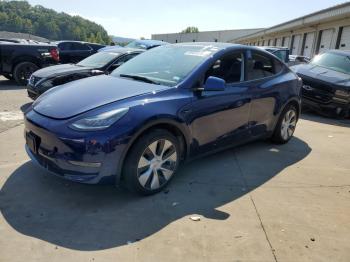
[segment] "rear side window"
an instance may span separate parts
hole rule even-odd
[[[89,46],[79,43],[72,43],[71,46],[72,46],[72,50],[79,51],[87,51],[91,50]]]
[[[58,44],[59,49],[62,51],[72,50],[71,49],[71,43],[69,42],[66,42]]]
[[[288,54],[289,53],[285,50],[279,50],[275,52],[273,52],[274,55],[278,57],[281,61],[287,62]]]
[[[124,63],[133,58],[137,55],[139,54],[137,53],[132,53],[134,54],[129,54],[122,57],[117,61],[115,62],[119,64],[120,63]]]
[[[272,76],[276,74],[275,67],[275,62],[276,60],[262,54],[258,53],[252,52],[252,58],[248,60],[247,67],[247,75],[246,80],[254,80]]]

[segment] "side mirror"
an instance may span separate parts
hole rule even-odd
[[[204,85],[203,91],[224,91],[225,89],[226,84],[225,80],[222,79],[217,77],[209,76],[211,77],[208,77]]]

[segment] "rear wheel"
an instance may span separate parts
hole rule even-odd
[[[283,144],[288,142],[292,137],[294,133],[296,127],[297,119],[297,109],[292,105],[288,105],[283,111],[281,114],[277,124],[275,128],[274,133],[272,137],[272,141],[276,143]]]
[[[124,181],[128,189],[134,192],[146,195],[154,194],[162,190],[169,182],[172,178],[178,167],[180,156],[180,146],[176,137],[166,130],[157,129],[140,137],[132,147],[126,159],[123,171],[123,175]]]
[[[21,85],[27,85],[29,79],[33,72],[34,73],[37,69],[38,71],[39,67],[33,63],[29,62],[23,62],[16,65],[16,66],[13,72],[13,76],[16,82]]]

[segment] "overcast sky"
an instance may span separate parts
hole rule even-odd
[[[115,0],[101,0],[97,1],[83,0],[61,0],[57,1],[47,0],[28,0],[33,5],[39,4],[45,7],[64,12],[81,16],[104,26],[110,35],[138,38],[143,37],[150,38],[153,33],[161,33],[178,32],[189,26],[196,26],[201,31],[268,27],[332,6],[345,2],[344,0],[311,0],[267,0],[263,1],[259,0],[176,0],[157,0],[133,1],[125,0],[121,1]]]

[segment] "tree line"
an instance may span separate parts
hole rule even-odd
[[[51,9],[46,8],[40,5],[32,6],[27,1],[4,1],[0,0],[0,31],[6,31],[32,34],[52,40],[75,40],[109,44],[111,40],[106,31],[102,26],[83,18],[79,16],[72,16],[62,12],[59,13]]]

